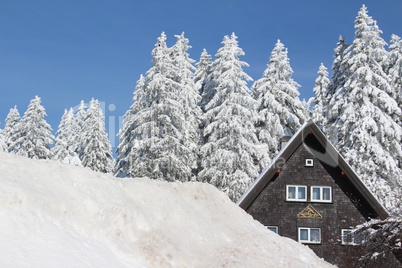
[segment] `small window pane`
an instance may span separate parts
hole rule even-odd
[[[331,192],[330,188],[325,187],[324,189],[323,187],[323,200],[330,201],[331,199]]]
[[[298,199],[306,199],[306,189],[303,187],[298,187]]]
[[[320,233],[320,229],[312,229],[314,228],[310,229],[310,241],[313,242],[319,243],[321,240]]]
[[[296,187],[288,187],[288,198],[291,199],[296,199]]]
[[[304,241],[308,241],[308,229],[300,229],[300,240]]]
[[[268,226],[267,229],[275,233],[278,233],[278,227],[276,226]]]
[[[362,244],[364,241],[364,237],[359,233],[355,233],[353,237],[354,241],[353,240],[354,244]]]
[[[313,197],[313,200],[320,200],[320,188],[313,188],[312,192],[313,191],[312,195],[313,195],[312,199]]]
[[[353,243],[352,234],[351,236],[351,231],[349,230],[342,230],[342,243],[345,244],[349,244]]]

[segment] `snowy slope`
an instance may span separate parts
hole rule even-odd
[[[0,267],[318,267],[331,267],[320,259],[307,247],[287,238],[282,238],[267,230],[234,204],[224,195],[210,185],[197,183],[171,183],[141,179],[118,179],[106,174],[96,173],[88,169],[64,165],[55,161],[33,160],[0,152]]]

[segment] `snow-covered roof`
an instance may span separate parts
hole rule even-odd
[[[274,176],[280,166],[284,165],[283,158],[286,162],[294,152],[304,141],[307,135],[313,134],[325,149],[326,153],[321,155],[320,160],[325,159],[325,162],[333,166],[338,166],[353,185],[361,194],[380,217],[385,218],[389,216],[388,212],[358,176],[351,167],[340,154],[323,133],[312,120],[309,120],[295,133],[286,145],[263,171],[260,175],[239,200],[237,204],[244,209],[248,208],[254,200]],[[280,158],[281,163],[277,163]]]

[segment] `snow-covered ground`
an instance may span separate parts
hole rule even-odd
[[[119,179],[83,168],[65,165],[54,161],[33,160],[0,152],[0,267],[318,267],[332,267],[319,258],[307,247],[287,238],[283,238],[267,230],[233,203],[223,194],[210,185],[198,183],[170,183],[145,179]]]

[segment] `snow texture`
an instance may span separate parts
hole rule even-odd
[[[318,267],[332,267],[313,253],[309,248],[290,239],[281,237],[262,226],[211,185],[193,182],[185,183],[173,183],[143,179],[119,179],[108,174],[98,173],[86,168],[65,165],[55,160],[34,160],[1,152],[0,157],[0,237],[0,267]]]

